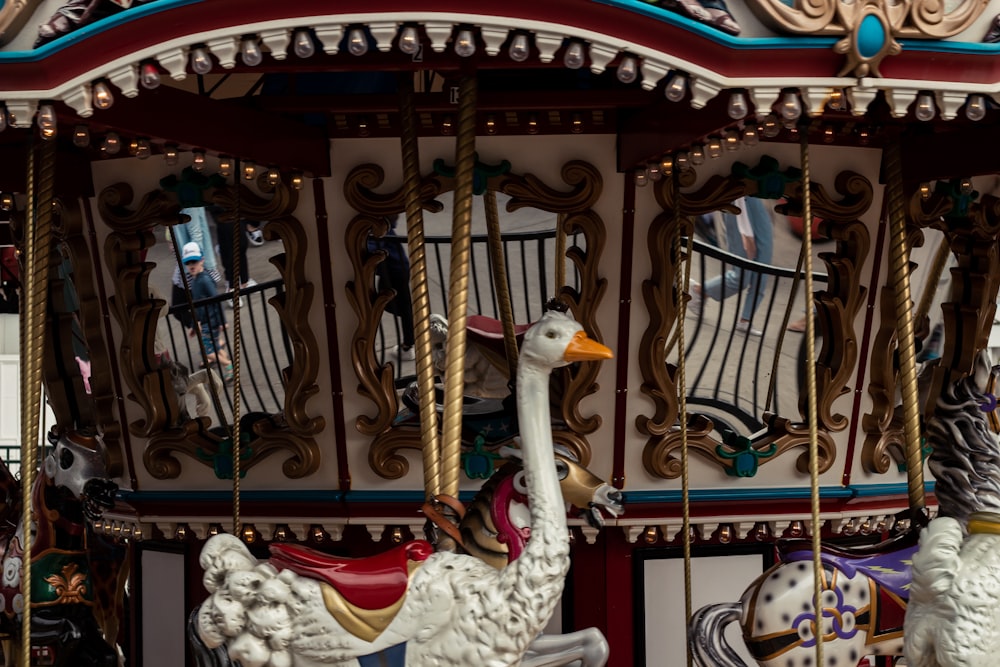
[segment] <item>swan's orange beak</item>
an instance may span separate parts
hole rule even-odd
[[[581,329],[572,339],[565,351],[563,359],[569,362],[612,359],[614,355],[610,348],[588,337],[586,333]]]

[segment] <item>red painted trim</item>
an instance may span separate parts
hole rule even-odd
[[[635,216],[635,187],[631,172],[626,172],[623,176],[623,205],[621,230],[622,238],[620,257],[618,327],[616,344],[619,350],[630,350],[630,323],[632,275],[633,263]],[[611,484],[620,489],[625,487],[625,447],[627,435],[627,412],[629,355],[619,354],[616,361],[615,410],[613,433],[613,463]]]
[[[343,397],[342,371],[340,363],[338,327],[337,329],[335,291],[331,270],[323,270],[321,274],[324,313],[327,331],[327,350],[331,374],[332,401],[334,420],[333,424],[338,473],[338,489],[347,492],[351,487],[351,480],[346,443],[345,412]],[[333,267],[328,218],[322,179],[314,179],[313,184],[317,233],[321,267]]]

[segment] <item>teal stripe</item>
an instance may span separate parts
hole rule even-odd
[[[696,489],[689,492],[690,502],[707,502],[711,501],[746,502],[770,500],[795,500],[812,498],[809,487],[773,487],[745,489],[736,488],[724,489]],[[870,497],[899,495],[907,496],[908,486],[904,483],[890,484],[861,485],[848,487],[836,486],[820,487],[819,494],[821,499]],[[667,491],[636,491],[623,493],[626,504],[666,503],[681,503],[683,494],[679,489]],[[933,482],[929,482],[924,485],[927,492],[933,491]]]

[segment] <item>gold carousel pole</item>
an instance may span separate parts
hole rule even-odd
[[[821,531],[820,514],[817,389],[815,361],[815,316],[812,302],[813,296],[812,225],[808,131],[802,127],[801,158],[803,205],[802,255],[805,264],[806,358],[807,402],[807,418],[809,430],[809,455],[813,566],[814,572],[814,597],[815,625],[814,629],[816,664],[823,665],[823,620],[822,593],[825,575],[821,558]]]
[[[516,376],[518,353],[512,304],[507,279],[507,271],[495,193],[488,188],[484,194],[484,203],[493,276],[503,330],[505,353],[508,369],[508,377],[512,382]],[[560,281],[555,285],[562,285]]]
[[[457,123],[456,168],[449,280],[449,331],[446,350],[445,396],[441,465],[442,493],[454,497],[458,496],[461,446],[461,435],[466,345],[466,332],[471,234],[473,180],[475,164],[475,135],[476,81],[473,75],[466,75],[461,79]]]
[[[410,278],[410,289],[414,315],[416,355],[415,360],[419,391],[419,403],[424,472],[425,496],[431,502],[440,492],[440,442],[434,394],[434,370],[431,355],[430,328],[430,306],[426,275],[427,268],[423,218],[420,197],[420,170],[416,114],[414,102],[413,73],[407,72],[400,75],[401,145],[409,256],[411,265]]]
[[[232,421],[230,432],[232,448],[233,488],[233,535],[242,538],[241,510],[241,430],[240,426],[241,398],[240,366],[241,362],[241,309],[240,302],[241,272],[241,242],[245,242],[241,219],[240,175],[241,171],[238,159],[234,170],[235,198],[235,220],[232,225],[232,265],[231,278],[232,282],[233,340],[231,355],[231,362],[233,369],[233,398]],[[210,380],[210,386],[215,384]]]
[[[916,516],[925,506],[923,467],[923,459],[920,443],[920,423],[916,371],[913,314],[911,308],[909,253],[907,242],[905,206],[902,179],[902,168],[898,138],[893,138],[885,148],[885,168],[887,179],[888,212],[890,227],[890,269],[893,280],[897,329],[897,343],[902,405],[904,413],[904,442],[906,458],[909,504],[912,516]]]
[[[25,297],[20,330],[22,436],[21,441],[22,526],[32,526],[32,495],[36,474],[42,383],[42,359],[45,348],[37,342],[44,339],[52,216],[53,210],[55,140],[41,141],[41,162],[39,184],[35,187],[35,146],[29,147],[25,233],[25,278],[23,293]],[[21,589],[23,600],[21,663],[24,667],[29,667],[31,662],[31,530],[24,529],[22,535],[24,552],[23,556]]]

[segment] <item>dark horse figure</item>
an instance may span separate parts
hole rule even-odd
[[[32,663],[71,667],[114,667],[118,665],[118,651],[105,640],[94,614],[96,582],[91,573],[91,550],[88,544],[87,524],[100,519],[104,511],[113,506],[118,486],[108,479],[103,445],[97,435],[83,432],[69,432],[50,438],[55,447],[44,461],[32,491],[35,522],[31,545],[31,605]],[[6,495],[6,503],[0,510],[0,543],[3,555],[0,588],[4,613],[0,617],[0,631],[4,638],[4,658],[7,665],[19,650],[24,601],[21,589],[24,552],[23,526],[20,522],[20,485],[3,464],[0,471],[0,496]]]

